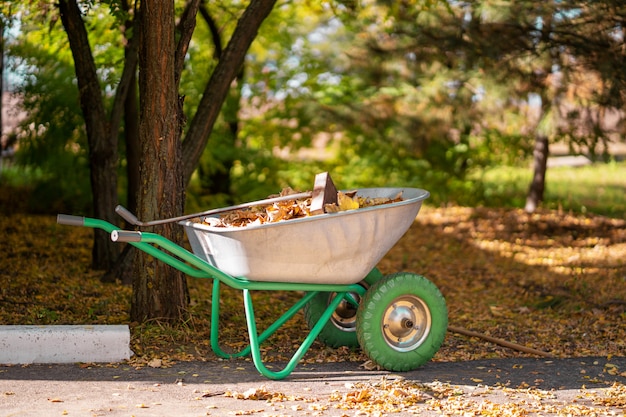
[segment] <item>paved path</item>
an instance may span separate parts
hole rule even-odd
[[[626,410],[626,357],[605,358],[539,359],[528,358],[483,360],[451,363],[433,361],[414,371],[403,373],[364,370],[358,363],[329,363],[314,365],[301,365],[284,381],[270,381],[261,376],[250,362],[245,360],[179,363],[167,368],[148,368],[136,369],[126,364],[101,366],[55,365],[0,366],[0,416],[204,416],[258,415],[263,416],[374,416],[375,412],[364,410],[368,394],[373,404],[375,396],[398,396],[397,407],[405,411],[393,415],[412,415],[441,416],[443,411],[453,407],[460,413],[464,409],[502,407],[522,407],[528,415],[555,415],[571,407],[585,407],[599,415],[625,416]],[[621,395],[622,401],[601,400],[609,395]],[[274,396],[273,400],[252,398]],[[391,384],[400,384],[398,389],[391,389]]]

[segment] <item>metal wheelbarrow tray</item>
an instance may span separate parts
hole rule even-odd
[[[219,269],[231,275],[255,281],[298,282],[305,283],[352,284],[361,281],[405,233],[413,222],[428,192],[412,188],[372,188],[358,190],[358,196],[373,198],[393,198],[402,191],[403,201],[352,210],[300,218],[281,222],[239,227],[215,227],[189,221],[181,222],[185,229],[194,254]]]
[[[375,266],[405,233],[414,221],[423,201],[430,195],[427,191],[414,188],[366,188],[357,190],[357,196],[376,198],[393,198],[402,191],[402,201],[335,213],[330,213],[273,223],[223,228],[186,220],[178,222],[185,228],[193,253],[155,233],[123,230],[103,220],[60,214],[56,220],[61,224],[98,228],[109,232],[114,241],[126,242],[193,277],[213,279],[211,334],[211,347],[219,357],[230,358],[251,355],[256,367],[261,374],[272,379],[283,379],[291,373],[316,339],[330,346],[361,347],[372,361],[387,370],[400,371],[415,369],[432,358],[442,344],[447,328],[447,308],[443,297],[435,285],[423,276],[408,271],[383,276]],[[241,351],[232,353],[223,351],[219,343],[220,287],[221,283],[242,291],[250,344]],[[311,330],[283,369],[274,371],[264,365],[260,346],[301,309]],[[258,334],[251,292],[256,290],[301,291],[305,295],[262,333]]]

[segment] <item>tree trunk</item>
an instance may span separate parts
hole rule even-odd
[[[137,198],[140,191],[140,186],[139,171],[141,150],[139,138],[139,113],[137,97],[136,77],[133,77],[133,82],[127,96],[124,108],[124,135],[126,147],[126,160],[127,164],[126,168],[127,180],[127,203],[126,207],[133,213],[137,213]]]
[[[140,179],[141,189],[138,195],[138,218],[148,220],[174,217],[182,214],[184,205],[184,189],[181,159],[181,118],[175,76],[175,20],[173,0],[146,0],[141,3],[140,24],[139,82],[140,102],[139,134],[141,146]],[[131,311],[131,320],[142,322],[148,319],[177,320],[183,316],[188,304],[188,294],[185,276],[180,272],[140,251],[134,261],[133,297]],[[177,223],[154,227],[155,232],[175,242],[182,242],[182,230]]]
[[[81,109],[84,117],[89,148],[90,176],[93,198],[94,217],[115,223],[117,219],[114,209],[117,204],[117,134],[110,133],[95,64],[91,51],[87,34],[80,10],[75,0],[60,0],[58,4],[62,22],[67,34],[74,61],[79,91]],[[111,241],[109,234],[100,230],[94,230],[94,243],[92,253],[92,268],[97,269],[108,269],[115,261],[119,253],[120,247]]]
[[[4,93],[4,62],[5,28],[5,20],[2,18],[0,18],[0,152],[4,150],[4,144],[2,140],[4,135],[3,128],[3,117]],[[0,172],[2,167],[1,160],[0,160]],[[3,157],[0,154],[0,158]]]
[[[547,136],[538,134],[536,137],[535,145],[533,155],[533,176],[526,199],[525,211],[528,213],[533,213],[544,198],[545,182],[547,167],[547,161],[549,154],[549,145]]]
[[[261,25],[273,8],[277,0],[252,0],[237,23],[235,30],[218,63],[204,91],[196,113],[191,122],[183,144],[183,172],[185,184],[189,182],[205,147],[223,103],[227,96],[232,82],[242,67],[246,54],[252,42],[255,38]]]
[[[139,109],[137,85],[137,70],[138,60],[139,36],[127,36],[134,33],[133,28],[136,26],[131,18],[125,22],[124,29],[124,36],[126,39],[126,46],[124,51],[126,64],[125,71],[128,75],[127,92],[123,104],[124,136],[126,151],[127,200],[126,207],[133,213],[137,213],[137,196],[140,188],[139,177],[140,150],[139,133]],[[125,11],[130,12],[129,6],[126,2],[122,2]]]

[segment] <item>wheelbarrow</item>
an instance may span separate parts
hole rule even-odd
[[[409,229],[429,192],[416,188],[366,188],[356,190],[357,196],[373,198],[392,198],[402,192],[402,200],[392,203],[271,223],[238,227],[215,227],[187,217],[177,222],[185,228],[192,252],[157,234],[149,232],[123,230],[104,220],[60,214],[56,220],[60,224],[98,228],[110,233],[113,240],[128,243],[192,277],[213,279],[210,347],[220,357],[233,358],[251,355],[256,368],[264,376],[270,379],[282,379],[289,376],[316,339],[332,347],[346,346],[360,347],[375,364],[389,371],[406,371],[415,369],[432,358],[443,342],[447,328],[448,315],[444,297],[433,283],[421,275],[404,271],[384,276],[375,266]],[[224,351],[219,344],[220,288],[222,284],[242,291],[249,341],[245,348],[234,353]],[[310,330],[284,367],[279,371],[267,369],[261,354],[261,345],[301,309]],[[293,291],[303,292],[303,296],[266,329],[258,333],[251,293],[258,290]]]

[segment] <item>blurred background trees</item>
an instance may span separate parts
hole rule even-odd
[[[373,2],[337,13],[295,42],[301,52],[286,51],[279,62],[269,64],[254,73],[272,73],[270,94],[263,94],[264,82],[252,96],[271,108],[253,125],[259,141],[273,138],[269,145],[293,149],[322,140],[321,131],[336,145],[334,157],[326,160],[349,186],[377,180],[390,183],[421,183],[434,190],[439,202],[454,201],[466,204],[483,204],[487,195],[475,175],[490,166],[504,164],[526,164],[534,149],[537,157],[533,176],[529,175],[528,210],[532,211],[542,198],[548,148],[547,143],[566,145],[573,154],[588,154],[593,158],[606,153],[608,141],[621,139],[623,75],[620,68],[624,58],[622,25],[626,9],[615,2],[518,1],[514,2]]]
[[[587,154],[595,158],[607,151],[608,140],[620,141],[624,83],[623,23],[626,7],[615,1],[520,1],[503,3],[491,1],[313,2],[293,0],[275,7],[251,48],[224,105],[190,184],[187,211],[265,196],[287,185],[308,188],[312,173],[327,168],[343,187],[405,183],[435,189],[436,202],[484,203],[485,191],[475,176],[488,166],[527,163],[537,141],[564,144],[575,154]],[[75,76],[65,33],[54,10],[43,13],[39,2],[12,5],[13,23],[7,33],[7,62],[12,78],[11,90],[21,97],[28,116],[21,125],[18,161],[37,170],[40,180],[39,190],[69,209],[89,212],[92,200],[83,175],[65,175],[68,171],[85,174],[88,165],[85,129],[78,106]],[[197,26],[186,58],[180,89],[188,122],[196,112],[206,82],[219,59],[242,10],[240,3],[222,2],[220,6],[201,3]],[[85,14],[104,98],[109,109],[121,76],[124,59],[124,26],[120,21],[122,1],[94,3]],[[126,155],[121,151],[118,193],[126,204]],[[120,151],[126,150],[121,125]],[[178,2],[179,16],[186,3]]]

